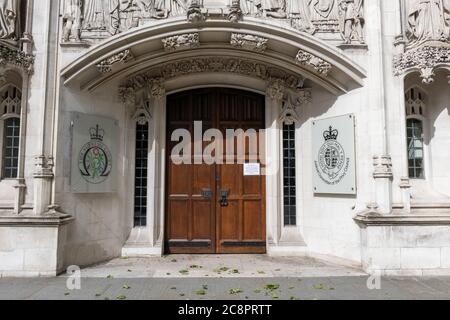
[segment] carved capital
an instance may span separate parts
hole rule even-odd
[[[375,179],[384,179],[382,178],[392,179],[393,177],[392,164],[392,160],[390,156],[386,155],[381,155],[383,156],[374,156],[373,159],[374,172],[373,175]]]
[[[44,155],[42,155],[35,158],[35,168],[34,175],[33,173],[34,178],[43,178],[52,179],[54,176],[53,169],[54,165],[54,161],[53,157],[48,157]]]
[[[411,187],[410,178],[408,177],[402,177],[400,181],[399,187],[402,189],[410,189]]]
[[[0,43],[0,66],[9,67],[7,66],[15,67],[21,69],[25,73],[29,75],[33,74],[34,68],[35,56],[24,52],[5,44]]]

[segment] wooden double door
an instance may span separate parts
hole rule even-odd
[[[202,133],[213,128],[220,130],[223,136],[223,153],[227,150],[227,129],[253,129],[258,132],[265,127],[265,100],[263,96],[245,91],[221,88],[210,88],[183,92],[169,96],[167,106],[167,150],[165,247],[167,253],[266,253],[266,238],[265,177],[257,172],[259,166],[262,171],[260,158],[256,161],[260,164],[249,166],[237,161],[238,152],[237,139],[233,137],[234,150],[231,154],[235,159],[231,165],[224,161],[225,164],[199,162],[198,148],[193,147],[194,143],[201,143],[203,151],[212,142],[204,142],[194,135],[195,122],[202,122]],[[175,164],[171,156],[173,148],[180,143],[172,140],[172,135],[176,129],[184,129],[191,134],[191,163]],[[249,140],[247,140],[245,151],[244,156],[249,157]],[[230,148],[226,154],[230,157]],[[259,139],[263,139],[260,134]]]

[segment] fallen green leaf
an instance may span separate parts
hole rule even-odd
[[[268,291],[274,291],[280,288],[280,285],[278,284],[269,284],[265,285],[264,289]]]
[[[231,288],[233,289],[229,289],[228,293],[231,295],[235,295],[239,294],[243,292],[240,288]]]
[[[116,300],[125,300],[128,298],[124,295],[120,295],[116,297]]]
[[[319,290],[323,290],[324,289],[324,285],[322,284],[316,284],[312,287],[314,287],[314,289]]]
[[[202,295],[203,296],[207,294],[205,290],[200,290],[193,292],[197,295]]]

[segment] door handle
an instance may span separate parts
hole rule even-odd
[[[220,190],[220,200],[219,202],[222,207],[227,207],[229,205],[228,201],[229,191],[222,190],[221,192]]]

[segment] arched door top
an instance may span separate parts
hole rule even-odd
[[[182,21],[173,21],[161,24],[137,28],[111,38],[89,50],[65,67],[61,72],[66,86],[76,85],[82,89],[91,91],[117,79],[130,79],[145,73],[169,80],[174,77],[183,76],[185,72],[194,73],[236,73],[244,76],[262,79],[271,78],[286,78],[287,82],[303,81],[307,79],[316,83],[337,95],[342,94],[362,86],[366,73],[364,69],[347,57],[341,51],[306,33],[301,33],[255,21],[248,21],[236,24],[225,21],[215,20],[196,25]],[[188,70],[182,69],[188,65],[194,66]]]

